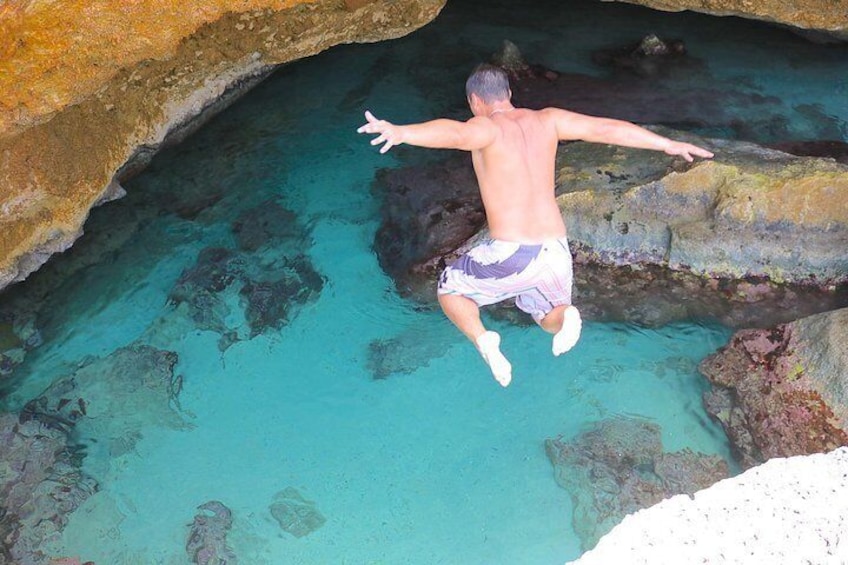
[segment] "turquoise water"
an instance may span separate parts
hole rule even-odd
[[[376,170],[432,157],[422,150],[402,148],[382,157],[356,131],[366,107],[388,120],[411,121],[443,114],[464,118],[462,83],[467,70],[509,38],[521,43],[528,57],[563,70],[597,72],[587,59],[589,47],[632,41],[652,30],[690,38],[690,49],[708,50],[715,81],[746,77],[746,88],[775,96],[798,138],[820,126],[797,114],[797,104],[817,104],[835,131],[846,131],[845,84],[823,84],[839,63],[832,48],[806,46],[788,33],[738,21],[655,13],[628,6],[581,4],[571,13],[554,3],[515,13],[491,3],[485,20],[480,5],[455,3],[435,23],[405,39],[373,45],[343,47],[285,67],[187,141],[158,155],[148,170],[127,184],[128,197],[93,211],[81,242],[3,299],[47,293],[38,313],[44,344],[29,353],[4,408],[17,410],[59,377],[70,375],[90,356],[103,358],[127,344],[142,343],[176,352],[183,390],[169,408],[182,424],[161,416],[165,408],[133,405],[131,391],[86,399],[100,420],[80,428],[78,439],[88,447],[84,468],[102,488],[73,514],[62,538],[45,545],[53,555],[78,555],[99,564],[186,563],[185,536],[199,504],[219,499],[234,512],[229,542],[242,563],[365,564],[560,563],[580,555],[569,494],[557,485],[543,447],[545,438],[574,435],[591,422],[623,414],[661,424],[666,450],[688,449],[729,457],[726,439],[702,409],[700,395],[707,386],[696,370],[698,361],[727,341],[729,329],[692,322],[655,329],[587,322],[580,344],[564,358],[551,357],[549,338],[538,329],[487,320],[503,336],[505,353],[514,362],[514,382],[501,390],[475,351],[436,310],[400,298],[371,250],[380,208],[370,189]],[[293,309],[284,325],[253,332],[237,289],[223,292],[216,320],[198,325],[168,295],[204,247],[236,248],[232,225],[246,209],[272,210],[272,202],[292,212],[300,232],[241,256],[258,270],[279,268],[280,258],[303,254],[324,280],[321,290]],[[283,532],[269,511],[275,494],[291,486],[313,502],[326,519],[325,525],[301,539]],[[778,43],[811,51],[822,74],[772,49]],[[774,80],[795,68],[806,77],[803,88]],[[708,32],[718,24],[734,32],[716,43]],[[127,449],[105,449],[119,431]],[[597,21],[606,21],[604,36],[597,35]],[[375,379],[375,363],[382,363],[383,378]],[[236,337],[222,346],[224,329]],[[769,68],[759,65],[768,52]]]

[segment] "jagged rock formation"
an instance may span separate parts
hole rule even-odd
[[[642,5],[655,9],[667,11],[677,11],[690,10],[720,16],[735,16],[761,20],[828,35],[841,40],[848,40],[848,10],[844,1],[814,0],[686,0],[602,0],[606,1],[619,1]]]
[[[39,1],[7,5],[0,13],[0,172],[0,288],[23,279],[54,253],[68,248],[80,234],[91,207],[124,194],[119,181],[143,167],[163,143],[180,139],[282,63],[309,56],[340,43],[374,41],[405,35],[433,19],[443,6],[444,0],[358,1],[320,0],[313,2],[286,0],[144,3],[128,7],[121,1],[93,4],[69,0],[61,3]]]
[[[702,362],[700,370],[713,385],[712,391],[705,394],[705,404],[709,413],[722,424],[742,465],[748,468],[775,457],[784,457],[830,451],[840,446],[848,446],[848,308],[808,317],[770,329],[743,330],[736,333],[728,345]]]

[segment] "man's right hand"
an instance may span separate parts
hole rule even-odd
[[[402,126],[398,126],[387,121],[378,119],[369,111],[365,111],[365,117],[368,122],[357,129],[358,133],[380,134],[370,141],[371,145],[378,145],[382,143],[383,145],[380,149],[381,154],[385,153],[392,147],[403,143],[403,133]]]

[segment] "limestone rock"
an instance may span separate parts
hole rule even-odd
[[[839,39],[848,40],[848,11],[843,1],[815,0],[794,0],[790,2],[775,0],[602,0],[606,1],[620,1],[642,5],[655,9],[674,12],[688,10],[721,16],[735,16],[766,21],[785,25],[804,30],[823,32]]]
[[[599,539],[628,514],[652,505],[667,497],[683,493],[691,494],[729,476],[728,464],[719,457],[700,454],[688,450],[664,454],[659,426],[650,422],[633,419],[618,418],[600,421],[591,429],[568,441],[559,438],[545,440],[546,451],[555,469],[556,482],[571,493],[574,504],[573,525],[584,549],[592,548]]]
[[[519,75],[527,71],[529,67],[522,55],[517,45],[508,40],[504,40],[500,51],[493,55],[492,59],[492,63],[504,69],[512,76]]]
[[[764,464],[698,492],[692,497],[680,495],[628,516],[598,543],[596,547],[571,563],[575,565],[606,565],[612,563],[625,563],[635,565],[677,565],[683,563],[707,563],[719,565],[757,565],[765,563],[813,563],[825,565],[839,565],[848,562],[848,549],[844,534],[848,525],[848,497],[842,496],[848,488],[848,448],[840,448],[829,453],[770,460]]]
[[[715,278],[763,277],[776,282],[815,283],[821,285],[838,284],[848,280],[848,206],[848,168],[831,160],[795,157],[739,141],[692,139],[716,152],[716,159],[685,165],[668,160],[668,166],[682,167],[649,182],[632,182],[629,188],[617,191],[607,183],[585,177],[589,168],[621,174],[621,164],[633,150],[616,149],[612,156],[582,148],[578,156],[584,160],[576,167],[570,165],[579,161],[562,151],[558,178],[564,181],[559,200],[571,239],[591,249],[603,263],[652,263]],[[662,132],[676,138],[688,138],[678,133]]]
[[[78,238],[91,207],[121,194],[120,181],[143,168],[163,143],[178,141],[271,72],[277,65],[314,54],[340,43],[374,41],[402,36],[435,18],[445,0],[418,0],[358,2],[275,0],[135,3],[129,7],[119,0],[91,3],[71,0],[59,3],[37,1],[4,6],[0,18],[0,149],[0,288],[23,279],[56,252],[67,249]]]
[[[702,362],[700,370],[713,384],[713,391],[705,395],[706,409],[722,424],[742,465],[748,468],[771,458],[826,452],[848,444],[848,307],[840,310],[808,317],[770,329],[743,330],[736,333],[728,345]]]

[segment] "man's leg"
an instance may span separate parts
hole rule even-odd
[[[567,305],[562,305],[556,307],[552,310],[543,318],[538,323],[542,329],[551,334],[556,334],[562,327],[563,318],[565,309],[570,307]]]
[[[470,299],[460,295],[450,294],[438,294],[439,302],[446,316],[478,349],[492,371],[494,378],[504,387],[508,386],[511,380],[511,365],[499,350],[500,336],[495,332],[486,330],[481,321],[479,308],[475,302]]]
[[[472,342],[476,342],[476,339],[486,332],[486,330],[480,318],[479,308],[475,302],[470,299],[460,295],[452,294],[439,294],[438,299],[441,307],[448,319]]]
[[[556,357],[572,349],[579,339],[582,327],[582,322],[578,309],[572,305],[562,305],[556,307],[538,322],[541,328],[549,333],[554,334],[552,345],[552,352]]]

